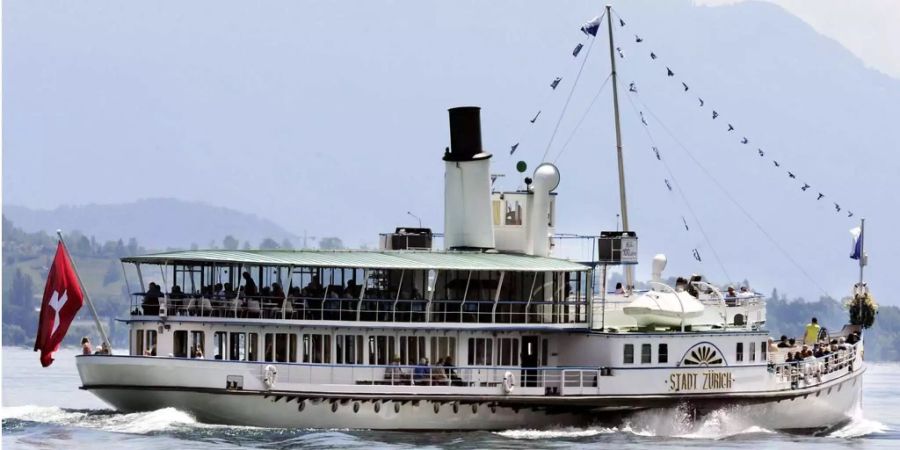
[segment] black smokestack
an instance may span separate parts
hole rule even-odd
[[[444,161],[450,161],[463,162],[491,158],[490,154],[484,152],[482,148],[480,118],[480,107],[467,106],[449,109],[450,133],[451,145],[444,155]]]

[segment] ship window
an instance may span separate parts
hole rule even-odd
[[[642,344],[641,349],[641,363],[643,364],[652,363],[652,348],[651,344]]]
[[[767,361],[767,342],[763,341],[764,342],[760,342],[760,361]]]
[[[634,364],[634,344],[624,344],[623,364]]]
[[[363,353],[364,349],[363,344],[363,336],[343,335],[336,335],[336,364],[364,364]]]
[[[469,366],[476,366],[493,365],[493,341],[489,338],[469,338],[468,343],[468,357],[467,361]]]
[[[264,336],[264,346],[265,350],[264,355],[264,360],[268,362],[273,361],[274,357],[274,350],[273,333],[266,333]]]
[[[449,357],[453,358],[454,364],[456,363],[456,337],[431,337],[431,349],[432,361],[434,365],[440,364],[444,358]]]
[[[191,331],[191,349],[190,354],[191,358],[198,357],[197,351],[199,351],[201,355],[205,355],[205,340],[203,331]]]
[[[502,366],[515,366],[519,365],[519,338],[499,338],[499,350],[498,354],[499,358],[499,364]]]
[[[749,345],[748,353],[749,359],[752,362],[756,360],[756,343],[752,341]]]
[[[247,350],[247,361],[258,361],[258,333],[249,333],[248,345]]]
[[[425,357],[425,336],[402,336],[400,339],[400,351],[401,363],[405,365],[418,365],[420,358]]]
[[[309,334],[303,336],[304,355],[303,362],[318,364],[330,364],[331,360],[331,335]]]
[[[518,200],[506,200],[505,225],[522,225],[522,207]]]
[[[246,360],[246,333],[231,332],[229,336],[229,347],[230,349],[229,360],[242,361]]]
[[[292,333],[289,336],[289,350],[288,354],[289,358],[289,362],[297,362],[297,335]]]
[[[369,364],[386,365],[388,364],[394,352],[394,336],[369,336]]]
[[[548,339],[542,339],[541,358],[541,365],[543,366],[547,366],[548,364],[549,350],[549,343]]]
[[[134,351],[133,352],[134,355],[143,355],[144,343],[144,330],[139,329],[135,331]]]
[[[173,356],[176,357],[183,358],[187,357],[188,353],[188,338],[186,330],[176,330],[173,335]]]
[[[743,352],[744,350],[743,343],[737,343],[736,346],[736,361],[738,362],[742,362],[743,360]]]
[[[667,344],[663,343],[658,345],[658,362],[661,363],[667,363],[668,361],[668,348]]]
[[[214,332],[214,359],[220,360],[225,359],[226,351],[227,337],[227,332]]]

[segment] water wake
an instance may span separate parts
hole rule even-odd
[[[25,405],[27,406],[3,407],[2,416],[5,428],[8,422],[17,421],[80,427],[98,429],[106,431],[136,434],[151,434],[181,428],[208,427],[216,427],[211,425],[200,424],[191,415],[173,408],[168,408],[147,412],[124,414],[109,410],[80,410],[41,406]]]
[[[528,429],[508,430],[495,433],[501,436],[512,439],[534,440],[543,439],[576,438],[597,436],[603,434],[610,434],[619,431],[614,428],[605,428],[601,427],[593,428],[583,428],[567,427],[565,428],[541,430],[533,429]]]
[[[870,419],[864,417],[861,407],[857,406],[852,413],[850,422],[827,435],[828,437],[839,438],[856,438],[874,434],[880,434],[888,432],[888,427],[883,423]]]

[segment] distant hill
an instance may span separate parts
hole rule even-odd
[[[43,231],[52,234],[59,228],[67,232],[78,231],[101,240],[127,239],[134,237],[147,249],[188,248],[193,244],[206,249],[214,241],[216,246],[221,246],[224,236],[231,235],[242,242],[248,242],[256,248],[264,238],[271,238],[279,242],[287,239],[296,245],[300,245],[300,238],[271,221],[224,207],[213,206],[205,203],[184,201],[168,198],[144,199],[129,203],[100,205],[65,206],[50,210],[34,210],[27,207],[3,204],[3,214],[20,228],[28,232]]]

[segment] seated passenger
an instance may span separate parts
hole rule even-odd
[[[256,296],[259,294],[257,286],[255,282],[251,277],[249,272],[245,271],[242,275],[244,281],[243,292],[245,296],[249,297]]]
[[[146,315],[159,315],[159,299],[163,297],[160,287],[155,282],[150,282],[148,289],[144,296],[142,304],[143,313]]]
[[[741,286],[740,289],[739,293],[736,295],[741,298],[748,298],[753,296],[754,295],[752,291],[751,292],[747,286]]]
[[[81,341],[82,349],[82,354],[85,355],[91,355],[93,352],[91,344],[89,339],[86,335]]]
[[[437,361],[435,366],[432,370],[432,384],[444,385],[448,383],[449,378],[444,368],[444,358],[439,358]]]
[[[271,295],[276,303],[278,308],[282,308],[285,298],[285,294],[280,284],[276,282],[272,284]]]
[[[357,296],[358,287],[356,284],[355,280],[352,279],[347,282],[347,285],[343,292],[342,298],[347,299],[355,299]]]
[[[225,297],[223,290],[223,286],[222,283],[218,283],[214,285],[213,290],[212,296],[217,299],[221,299]]]
[[[614,293],[617,294],[623,294],[625,293],[621,282],[617,282],[615,286],[615,290]]]
[[[456,386],[464,386],[465,384],[462,380],[457,374],[454,365],[453,359],[450,355],[444,358],[443,364],[446,368],[445,373],[451,385]]]
[[[233,286],[231,283],[225,283],[224,286],[224,297],[227,299],[233,299],[237,297],[237,293],[234,291]]]
[[[789,344],[788,339],[786,335],[782,335],[778,344],[777,345],[778,348],[788,348],[793,346]]]
[[[403,371],[402,367],[399,367],[400,363],[400,359],[398,356],[394,356],[391,361],[391,365],[385,369],[384,380],[390,382],[390,384],[409,384],[403,382],[408,382],[409,378]]]
[[[430,384],[431,375],[431,371],[428,365],[428,359],[424,357],[419,360],[419,365],[414,368],[413,379],[416,384],[426,385]]]
[[[676,292],[680,292],[684,291],[687,285],[687,281],[686,279],[682,277],[678,277],[676,280],[675,287]],[[620,282],[617,286],[621,284]]]

